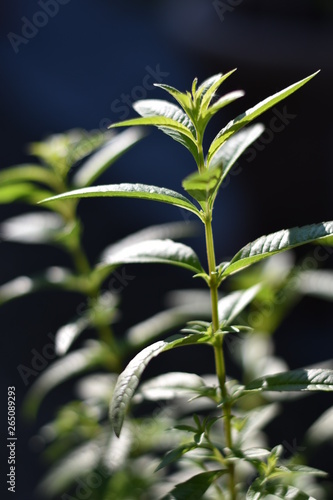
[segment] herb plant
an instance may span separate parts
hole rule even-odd
[[[178,105],[162,100],[143,100],[134,104],[134,109],[142,116],[113,125],[117,127],[153,125],[187,148],[198,168],[181,182],[187,196],[166,188],[140,184],[91,185],[105,168],[142,136],[136,128],[133,136],[123,132],[83,162],[72,178],[69,170],[93,148],[80,155],[72,155],[76,142],[66,142],[73,136],[65,135],[35,146],[34,151],[46,165],[18,167],[3,172],[4,187],[0,197],[3,202],[23,200],[34,203],[40,201],[56,215],[58,224],[51,225],[50,213],[39,212],[31,227],[35,228],[35,240],[60,244],[73,258],[75,270],[49,270],[23,290],[17,280],[0,288],[0,297],[5,300],[45,285],[78,291],[88,300],[86,312],[56,334],[57,354],[64,356],[45,371],[30,390],[25,409],[31,415],[49,390],[67,378],[93,368],[103,368],[106,373],[87,376],[78,383],[79,399],[62,408],[51,425],[53,439],[48,452],[58,462],[43,481],[44,495],[58,496],[80,479],[79,487],[90,488],[90,498],[96,500],[178,499],[248,499],[273,498],[324,499],[324,489],[313,480],[326,474],[305,465],[301,454],[286,460],[281,444],[270,450],[261,429],[277,415],[278,407],[274,393],[290,394],[333,390],[333,369],[312,367],[289,371],[284,361],[274,355],[271,335],[294,303],[316,283],[317,292],[321,288],[316,272],[310,273],[284,259],[282,253],[304,244],[333,246],[333,221],[284,230],[259,238],[245,246],[228,262],[216,263],[212,222],[215,199],[230,170],[244,151],[260,136],[265,128],[260,124],[246,125],[308,82],[316,73],[266,99],[228,123],[217,135],[204,155],[203,136],[209,121],[217,112],[243,95],[240,90],[215,98],[218,88],[233,72],[213,76],[199,85],[195,78],[190,92],[183,93],[167,85],[158,85],[175,99]],[[193,248],[172,240],[187,235],[189,224],[174,224],[149,228],[109,247],[102,254],[98,265],[91,266],[83,251],[80,222],[76,211],[78,199],[99,196],[145,199],[173,205],[194,214],[204,226],[207,255],[207,269],[202,265]],[[117,337],[110,327],[118,309],[118,297],[105,292],[106,280],[120,266],[133,263],[162,263],[185,268],[206,285],[206,290],[176,291],[169,297],[170,307]],[[208,345],[215,361],[215,376],[170,371],[138,384],[147,364],[162,352],[193,345]],[[94,326],[99,339],[74,352],[67,352],[83,330]],[[226,353],[233,357],[241,372],[241,380],[230,378],[226,372]],[[143,415],[142,403],[162,402],[158,411],[151,416]],[[235,289],[220,296],[219,289],[227,277]],[[179,334],[148,344],[169,330],[182,329]],[[262,314],[262,305],[269,299],[272,305],[270,314]],[[124,363],[130,353],[144,347],[125,368]],[[84,478],[93,472],[98,479],[94,485]],[[28,220],[22,219],[3,227],[14,228]],[[259,329],[254,319],[259,314],[262,320]],[[307,438],[316,436],[315,426]],[[74,498],[63,493],[61,499]],[[111,426],[107,415],[109,404]]]
[[[116,435],[120,435],[141,377],[148,363],[161,353],[180,347],[205,344],[211,347],[214,354],[217,384],[207,383],[202,379],[197,387],[193,383],[193,374],[179,374],[174,377],[169,373],[151,382],[149,394],[156,391],[156,397],[166,389],[192,392],[193,397],[208,400],[216,407],[202,418],[193,413],[193,423],[181,422],[174,427],[188,436],[184,443],[168,451],[157,468],[165,468],[185,457],[193,464],[186,480],[176,483],[163,498],[191,499],[210,498],[238,498],[257,499],[273,495],[280,498],[312,498],[298,487],[297,478],[301,476],[322,475],[320,471],[281,459],[282,449],[279,445],[272,449],[247,447],[246,429],[251,419],[242,409],[242,402],[250,397],[264,392],[333,391],[333,371],[328,369],[301,369],[260,376],[245,384],[227,377],[225,365],[225,346],[229,337],[241,333],[253,336],[250,325],[234,324],[238,316],[260,291],[260,283],[244,291],[234,292],[219,300],[218,289],[226,278],[267,258],[307,243],[332,244],[333,221],[292,228],[263,236],[241,248],[229,262],[216,263],[212,223],[214,203],[220,187],[235,162],[248,146],[264,131],[261,125],[246,126],[264,112],[291,94],[313,78],[313,74],[266,99],[229,122],[217,135],[210,145],[206,157],[203,150],[204,132],[211,118],[221,109],[243,95],[241,91],[231,92],[215,100],[214,96],[218,88],[233,72],[213,76],[198,86],[197,78],[193,82],[191,92],[183,93],[167,85],[158,85],[176,100],[180,106],[161,100],[146,100],[135,102],[134,109],[142,116],[113,125],[113,127],[152,125],[157,127],[187,148],[195,160],[197,170],[182,181],[183,188],[194,201],[179,193],[166,188],[140,184],[125,184],[98,186],[77,189],[43,201],[52,202],[99,196],[136,198],[167,203],[194,213],[204,226],[208,266],[206,271],[192,249],[171,240],[153,240],[132,245],[118,255],[105,257],[98,269],[101,275],[120,263],[166,263],[186,268],[197,278],[205,280],[210,292],[211,318],[209,322],[194,317],[180,334],[151,344],[134,357],[119,377],[113,394],[110,413],[112,427]],[[145,398],[145,390],[141,389],[141,397]],[[248,471],[244,478],[244,468]]]

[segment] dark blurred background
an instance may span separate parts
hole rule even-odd
[[[129,105],[139,98],[166,98],[162,91],[151,87],[152,82],[168,83],[182,90],[188,89],[195,75],[201,80],[215,73],[237,67],[238,71],[224,84],[223,92],[240,88],[246,91],[245,97],[219,114],[214,120],[207,136],[207,143],[227,121],[264,98],[317,70],[323,70],[316,78],[286,101],[264,115],[262,119],[268,130],[239,164],[237,171],[221,194],[216,208],[215,223],[217,255],[219,261],[228,257],[245,243],[263,234],[287,227],[332,219],[332,152],[333,16],[331,0],[270,0],[165,0],[157,1],[64,0],[14,1],[0,4],[1,110],[0,168],[27,161],[26,144],[54,133],[59,133],[74,127],[105,130],[108,124],[135,115]],[[37,295],[10,303],[0,310],[1,338],[1,404],[4,409],[7,387],[15,384],[20,402],[26,389],[17,371],[17,364],[30,365],[32,349],[41,350],[47,341],[47,336],[72,316],[78,297],[62,298],[55,293]],[[189,153],[160,132],[151,130],[146,138],[112,167],[103,177],[103,183],[140,182],[164,186],[180,190],[180,181],[195,168]],[[104,246],[137,229],[163,221],[183,220],[182,213],[170,207],[117,200],[86,200],[80,203],[80,212],[84,220],[87,250],[93,262]],[[304,301],[277,336],[277,345],[292,368],[332,358],[332,313],[330,304]],[[160,309],[164,292],[178,286],[192,286],[186,273],[158,268],[152,271],[134,268],[133,273],[138,277],[124,294],[124,311],[133,297],[142,296],[141,303],[122,320],[124,328]],[[56,262],[60,265],[68,264],[60,251],[3,242],[0,246],[0,285],[19,275],[31,273]],[[42,471],[37,455],[28,447],[29,438],[39,426],[52,417],[59,396],[50,396],[36,425],[30,426],[18,421],[17,470],[17,498],[29,500]],[[275,430],[280,440],[298,439],[298,426],[292,424],[288,430]],[[21,212],[23,206],[0,206],[0,221]],[[330,462],[322,453],[313,465],[332,469]],[[270,129],[276,116],[282,125],[278,134]],[[199,239],[194,244],[200,256],[205,256]],[[156,290],[156,271],[163,285]],[[300,335],[306,347],[299,348]],[[328,395],[325,406],[333,401]],[[299,323],[305,313],[306,321]]]

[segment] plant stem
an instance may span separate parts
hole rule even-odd
[[[211,297],[212,319],[213,335],[219,330],[218,301],[218,289],[215,254],[212,227],[212,215],[211,211],[206,215],[205,226],[207,256],[209,271],[209,284]],[[228,400],[228,394],[226,386],[226,375],[223,348],[223,336],[215,336],[214,349],[216,371],[223,401],[224,423],[225,443],[228,448],[232,448],[231,417],[231,406]],[[235,475],[235,471],[234,464],[228,464],[229,476],[229,488],[231,500],[236,500]]]

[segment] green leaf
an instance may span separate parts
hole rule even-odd
[[[79,169],[75,174],[73,178],[73,183],[75,187],[86,187],[90,185],[111,165],[143,137],[141,129],[137,128],[133,128],[116,135],[107,143],[82,164]]]
[[[199,202],[203,202],[208,201],[210,196],[213,194],[220,182],[221,177],[222,173],[222,164],[220,163],[214,168],[209,169],[204,171],[203,173],[197,172],[194,173],[185,178],[182,183],[183,188],[195,199]]]
[[[208,153],[208,163],[217,150],[229,137],[266,111],[297,90],[314,77],[318,72],[317,72],[273,95],[267,98],[229,122],[217,135],[211,144]]]
[[[177,397],[189,397],[193,396],[193,393],[202,388],[207,387],[204,379],[193,373],[179,372],[168,372],[168,373],[160,375],[143,383],[142,384],[135,397],[135,402],[140,402],[144,400],[157,401],[163,399],[173,399]]]
[[[62,358],[52,363],[52,365],[45,369],[31,388],[26,397],[24,404],[23,412],[29,417],[34,417],[37,413],[40,404],[48,392],[69,378],[96,367],[106,364],[109,359],[109,353],[104,344],[94,341],[88,341],[86,347],[73,352]]]
[[[220,162],[223,166],[223,173],[221,181],[227,176],[231,168],[242,154],[264,131],[264,127],[261,123],[247,127],[246,129],[235,134],[226,142],[210,157],[209,168],[215,168]]]
[[[0,185],[24,182],[29,181],[45,184],[54,189],[58,190],[62,185],[56,175],[52,171],[47,168],[32,164],[23,164],[1,170],[0,175]]]
[[[197,91],[196,96],[201,99],[201,106],[200,108],[201,114],[204,114],[208,108],[212,99],[214,96],[216,91],[224,81],[236,71],[236,69],[234,69],[229,72],[225,74],[220,73],[209,78],[202,83],[199,87]]]
[[[304,244],[310,243],[316,240],[320,243],[320,239],[328,235],[333,234],[333,221],[330,221],[283,230],[267,235],[261,237],[242,248],[225,267],[222,274],[225,277],[246,267],[262,260],[268,257]]]
[[[238,91],[233,91],[224,95],[218,99],[215,103],[210,106],[204,116],[206,121],[207,121],[220,110],[224,107],[245,95],[244,91],[240,90],[236,90]]]
[[[189,200],[177,192],[164,188],[141,184],[135,184],[124,183],[120,184],[96,186],[85,188],[75,190],[43,200],[43,203],[55,200],[77,198],[100,197],[119,197],[143,199],[162,202],[186,209],[201,218],[200,212],[196,206],[192,204]]]
[[[52,193],[43,189],[38,188],[35,184],[30,183],[26,182],[19,182],[11,184],[5,184],[0,187],[0,203],[11,203],[15,202],[20,201],[28,203],[36,203],[42,199],[46,196],[52,195]]]
[[[172,450],[165,455],[155,471],[161,470],[163,468],[180,459],[183,455],[192,450],[198,448],[198,445],[194,442],[190,443],[188,443],[180,446],[175,449]]]
[[[250,487],[246,495],[246,500],[258,500],[266,498],[267,494],[270,495],[274,495],[284,500],[288,499],[297,500],[315,500],[314,497],[310,496],[297,488],[296,487],[287,485],[270,483],[267,484],[262,482],[258,477]]]
[[[141,378],[143,372],[150,361],[161,353],[172,349],[186,345],[192,345],[210,342],[211,335],[200,334],[189,335],[185,337],[171,337],[164,341],[159,341],[149,346],[144,349],[132,359],[123,372],[119,376],[112,400],[110,411],[110,416],[116,435],[119,437],[125,416],[130,405],[132,398]]]
[[[245,391],[333,391],[333,370],[321,369],[299,369],[261,377],[253,381],[245,387]]]
[[[188,480],[182,483],[177,484],[171,492],[165,496],[164,496],[162,500],[202,500],[204,494],[213,483],[224,474],[226,474],[228,470],[217,470],[200,473],[192,477]]]
[[[309,270],[303,271],[298,275],[296,283],[297,287],[297,291],[301,292],[302,294],[306,294],[326,300],[333,301],[333,270],[328,270],[317,269],[315,270]]]
[[[170,119],[174,120],[187,128],[191,133],[195,140],[195,129],[193,124],[187,115],[177,106],[166,101],[162,100],[142,100],[134,103],[133,107],[137,113],[146,118],[150,117],[161,116]]]
[[[111,269],[124,264],[133,263],[152,263],[169,264],[182,267],[188,269],[194,273],[203,272],[203,269],[195,252],[189,247],[181,243],[178,243],[168,239],[163,240],[152,240],[144,241],[134,244],[108,256],[106,261],[101,263],[101,269],[109,268]]]
[[[268,484],[265,490],[267,494],[274,495],[284,500],[288,499],[293,500],[315,500],[315,498],[302,491],[296,487],[288,485],[276,484]]]
[[[131,245],[144,241],[156,239],[172,239],[174,240],[196,235],[198,231],[198,225],[189,221],[185,222],[178,222],[155,225],[140,230],[108,246],[101,255],[100,260],[103,261],[107,260],[111,255],[122,250]]]
[[[189,138],[195,145],[195,138],[192,133],[191,130],[181,123],[174,119],[161,116],[153,116],[149,117],[143,117],[126,120],[118,123],[112,124],[110,128],[124,127],[129,126],[155,126],[173,130]]]
[[[154,86],[161,88],[170,94],[181,106],[186,113],[191,112],[192,106],[192,101],[189,95],[186,94],[181,92],[175,88],[171,86],[163,84],[160,84],[154,83]]]
[[[33,213],[28,213],[10,218],[0,224],[0,233],[2,238],[8,241],[12,241],[26,243],[32,243],[36,244],[54,242],[64,225],[62,218],[58,215],[54,213],[48,213],[37,212]]]
[[[221,324],[221,328],[231,324],[234,320],[245,308],[254,298],[262,288],[260,284],[257,284],[244,291],[238,291],[232,292],[226,296],[219,300],[218,304],[219,318]]]

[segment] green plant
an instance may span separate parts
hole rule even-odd
[[[272,495],[279,498],[313,498],[302,490],[310,476],[322,476],[322,472],[282,457],[282,446],[277,446],[270,450],[253,444],[249,438],[249,431],[256,429],[255,422],[261,412],[268,412],[262,398],[266,392],[333,391],[333,371],[327,369],[307,368],[264,375],[242,382],[227,378],[225,363],[225,347],[233,336],[241,334],[246,339],[257,338],[251,326],[235,320],[259,294],[273,294],[279,289],[292,295],[286,284],[293,276],[293,271],[277,285],[256,284],[245,290],[235,291],[219,300],[218,289],[225,279],[267,258],[305,244],[332,245],[333,221],[284,230],[259,238],[245,246],[228,262],[216,263],[212,224],[214,203],[220,187],[235,162],[248,146],[264,131],[260,124],[242,129],[264,112],[291,94],[313,78],[314,74],[266,99],[228,123],[217,135],[210,145],[205,158],[203,148],[203,137],[208,122],[222,108],[244,94],[240,91],[232,92],[214,101],[216,90],[231,73],[215,75],[198,86],[197,79],[193,81],[191,92],[183,93],[167,85],[157,85],[175,98],[180,107],[166,101],[154,100],[138,101],[133,107],[142,117],[118,123],[113,126],[154,125],[187,148],[195,160],[197,170],[182,181],[183,188],[195,201],[167,188],[138,184],[124,184],[86,187],[43,200],[52,203],[97,196],[135,198],[161,202],[182,208],[196,215],[204,225],[208,267],[206,271],[193,250],[171,240],[156,239],[132,245],[118,254],[104,258],[97,271],[102,277],[120,263],[166,263],[187,268],[196,278],[203,279],[209,288],[211,313],[210,321],[204,321],[201,317],[190,321],[180,334],[151,344],[135,356],[118,378],[112,398],[110,414],[114,432],[119,436],[132,404],[142,400],[169,399],[164,393],[183,395],[191,394],[193,400],[204,399],[208,407],[201,418],[194,411],[190,420],[183,408],[173,418],[177,444],[168,451],[157,468],[159,471],[178,463],[186,479],[179,480],[170,473],[162,495],[164,499],[237,498],[258,499]],[[193,374],[168,373],[143,384],[135,395],[142,374],[148,363],[161,353],[185,346],[203,344],[210,346],[214,354],[217,383]],[[271,322],[277,324],[284,311],[276,307],[277,317]],[[251,369],[244,375],[251,376]],[[164,328],[157,328],[159,334]]]

